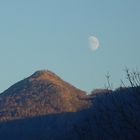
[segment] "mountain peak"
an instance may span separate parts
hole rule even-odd
[[[28,78],[31,80],[47,80],[50,79],[48,80],[56,79],[60,79],[57,75],[52,72],[48,70],[41,70],[37,71]]]
[[[1,94],[0,99],[0,113],[3,112],[3,117],[0,116],[0,121],[7,120],[12,120],[24,118],[28,117],[44,115],[57,113],[68,112],[74,112],[82,109],[87,108],[91,105],[85,92],[80,90],[68,83],[52,72],[48,70],[39,70],[27,78],[18,82],[9,88]]]

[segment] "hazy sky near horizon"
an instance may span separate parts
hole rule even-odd
[[[21,0],[1,0],[0,3],[0,69],[1,67],[0,76],[0,93],[16,82],[28,76],[37,70],[44,69],[48,69],[59,75],[59,76],[77,87],[86,91],[90,91],[95,88],[104,87],[106,81],[105,74],[109,71],[112,76],[111,80],[115,86],[119,86],[120,79],[125,79],[124,70],[125,65],[131,69],[136,68],[140,69],[140,13],[140,0],[115,0],[117,1],[109,0]],[[100,42],[100,48],[93,52],[90,48],[88,41],[89,36],[93,36],[92,35],[97,37]]]

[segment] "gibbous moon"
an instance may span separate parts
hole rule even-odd
[[[99,47],[99,40],[94,36],[90,36],[88,39],[90,46],[91,50],[94,51],[98,49]]]

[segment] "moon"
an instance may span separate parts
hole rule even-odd
[[[98,49],[100,44],[99,45],[99,41],[98,38],[94,36],[90,36],[88,39],[91,50],[94,51]]]

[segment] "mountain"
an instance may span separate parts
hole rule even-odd
[[[5,91],[0,95],[0,121],[4,121],[21,119],[31,117],[44,115],[51,114],[66,112],[75,112],[89,107],[91,103],[90,102],[85,92],[78,89],[63,80],[55,74],[50,71],[46,70],[42,70],[34,73],[34,74],[23,80],[18,82]]]
[[[93,91],[90,95],[86,95],[86,93],[66,82],[59,77],[55,74],[50,71],[37,71],[32,75],[23,80],[18,82],[5,91],[0,95],[0,139],[3,140],[100,140],[140,140],[140,86],[125,87],[121,87],[115,90],[101,89],[97,89]]]

